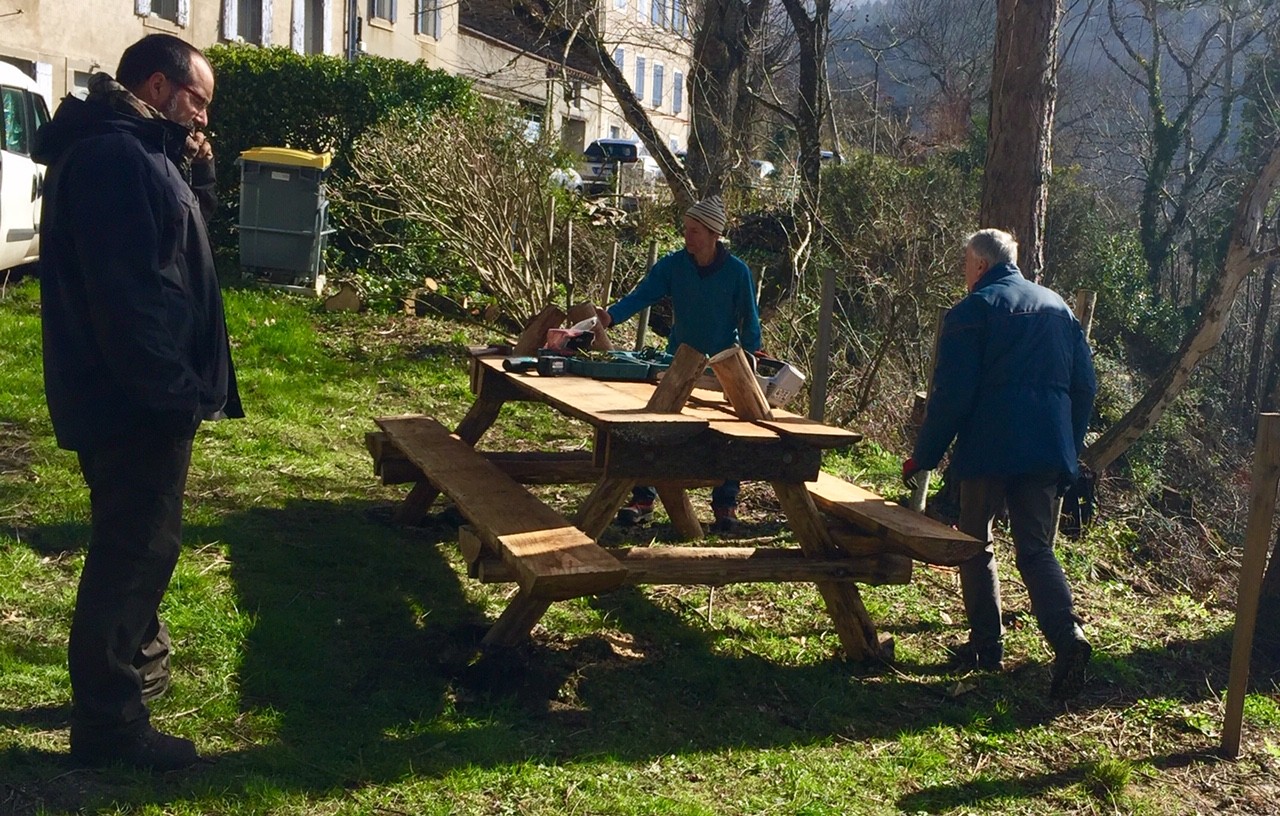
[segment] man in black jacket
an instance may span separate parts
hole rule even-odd
[[[123,52],[115,81],[103,74],[92,78],[88,100],[65,98],[52,120],[37,133],[36,159],[49,165],[41,223],[41,287],[46,397],[59,446],[76,452],[91,500],[91,538],[79,586],[70,637],[69,666],[73,697],[71,753],[86,765],[116,761],[161,771],[191,766],[198,758],[193,742],[152,729],[146,701],[168,688],[168,633],[156,614],[180,553],[183,497],[194,434],[202,420],[241,416],[221,297],[200,202],[191,185],[211,155],[196,129],[205,126],[215,84],[211,66],[197,49],[176,37],[158,34],[143,38]]]

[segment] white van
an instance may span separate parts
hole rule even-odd
[[[0,271],[39,260],[39,225],[44,167],[31,160],[34,132],[49,119],[48,109],[35,81],[11,64],[0,60],[0,99],[3,115],[0,119]]]

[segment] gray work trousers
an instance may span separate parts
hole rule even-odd
[[[1002,507],[1006,506],[1016,555],[1016,566],[1027,589],[1038,626],[1055,652],[1070,645],[1077,633],[1072,594],[1062,569],[1053,551],[1058,509],[1058,473],[1049,473],[965,480],[961,482],[959,530],[987,543],[985,551],[959,566],[965,608],[971,629],[970,642],[980,650],[1001,649],[1003,634],[999,578],[992,543],[992,523]]]

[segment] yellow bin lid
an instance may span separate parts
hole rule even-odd
[[[323,170],[330,165],[332,157],[331,152],[315,153],[290,148],[278,147],[256,147],[241,152],[240,156],[242,160],[254,161],[266,164],[312,167]]]

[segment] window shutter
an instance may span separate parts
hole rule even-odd
[[[442,39],[442,5],[441,0],[432,0],[434,25],[433,33],[436,40]]]
[[[305,32],[306,0],[292,0],[290,30],[290,48],[296,53],[302,54],[306,53]]]
[[[151,0],[135,0],[135,14],[139,16],[148,16],[151,11]]]
[[[178,0],[177,13],[177,24],[181,27],[186,27],[189,25],[190,11],[190,0]]]
[[[262,19],[261,30],[261,45],[267,46],[272,44],[273,24],[273,17],[272,0],[262,0],[262,4],[261,15]]]
[[[397,13],[397,7],[396,0],[389,0],[388,20],[393,23],[396,21]]]
[[[236,0],[223,0],[223,38],[227,40],[232,40],[237,36],[238,30],[238,10]]]

